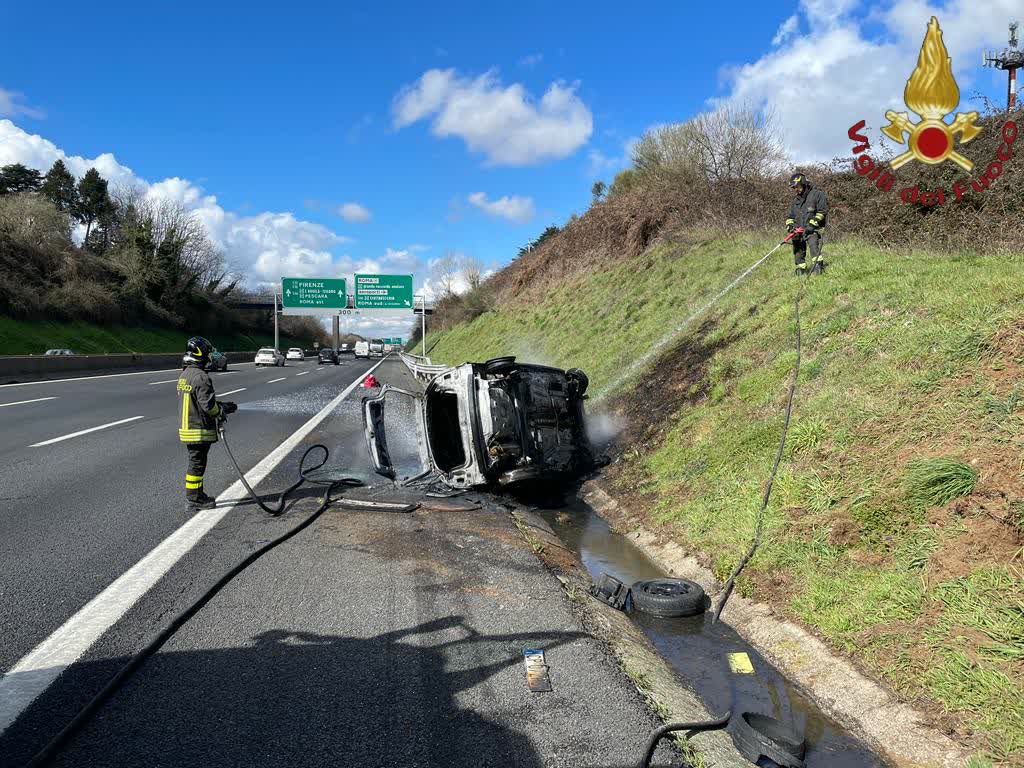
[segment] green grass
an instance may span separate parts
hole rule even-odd
[[[22,321],[0,316],[0,347],[5,355],[41,354],[50,348],[69,348],[78,353],[104,354],[142,352],[183,352],[185,342],[192,333],[176,329],[114,326],[103,326],[82,322]],[[224,336],[213,335],[209,337],[216,347],[225,351],[243,351],[254,350],[263,345],[273,345],[272,332],[250,336],[239,334]],[[282,349],[296,344],[293,340],[281,337]],[[193,333],[202,333],[202,329],[198,329]]]
[[[982,562],[966,580],[933,584],[927,567],[934,554],[949,547],[961,529],[929,523],[929,508],[970,494],[990,463],[1023,469],[1019,455],[1023,426],[1019,359],[996,343],[1002,329],[1024,327],[1024,255],[890,254],[855,242],[829,248],[830,269],[823,278],[809,281],[802,303],[803,362],[786,455],[767,516],[764,543],[740,588],[756,597],[763,578],[784,573],[793,593],[784,609],[911,699],[925,698],[948,710],[988,755],[1012,764],[1024,761],[1023,651],[1024,583],[1016,564]],[[705,370],[708,396],[687,404],[681,391],[676,407],[656,415],[665,431],[658,443],[630,447],[615,478],[627,491],[651,494],[647,518],[685,546],[702,553],[719,578],[730,572],[749,543],[761,491],[778,441],[785,391],[794,360],[792,302],[798,286],[785,253],[773,258],[693,324],[679,328],[683,320],[774,245],[761,237],[747,236],[690,247],[657,246],[638,260],[623,260],[562,283],[539,304],[513,301],[429,341],[435,361],[454,363],[516,353],[521,359],[584,369],[591,378],[592,409],[608,396],[611,383],[675,328],[664,350],[680,343],[717,347]],[[1024,528],[1024,500],[1010,498],[1008,517]],[[643,368],[629,375],[621,389],[642,388],[650,372]],[[838,520],[855,535],[831,540]]]

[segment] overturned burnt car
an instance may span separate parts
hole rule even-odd
[[[466,363],[447,370],[431,379],[422,393],[385,386],[377,397],[363,398],[364,429],[370,456],[376,472],[404,484],[435,474],[452,489],[488,485],[503,485],[583,475],[594,467],[594,454],[585,429],[583,403],[589,380],[580,369],[563,370],[547,366],[517,363],[514,357],[502,357],[482,363]]]

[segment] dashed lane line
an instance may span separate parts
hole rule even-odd
[[[140,415],[93,427],[36,443],[28,446],[32,448],[42,447],[108,428],[142,419],[145,417]]]
[[[20,405],[58,399],[55,395],[50,397],[46,397],[26,400],[4,403],[0,403],[0,408],[4,407]]]

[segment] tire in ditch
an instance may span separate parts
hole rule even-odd
[[[683,579],[660,578],[662,579],[641,580],[633,584],[631,589],[633,605],[636,609],[653,616],[664,618],[692,616],[703,613],[706,607],[705,592],[699,584]]]
[[[510,372],[515,366],[515,356],[505,356],[488,360],[484,364],[485,371],[489,374],[502,374]]]
[[[758,713],[742,712],[732,717],[727,728],[734,744],[739,752],[752,763],[759,765],[762,757],[768,758],[781,768],[806,768],[803,759],[805,752],[805,739],[791,728],[774,718]]]

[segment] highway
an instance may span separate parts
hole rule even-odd
[[[436,507],[419,492],[423,509],[404,515],[336,508],[239,575],[126,683],[51,764],[65,766],[495,766],[632,766],[656,720],[598,640],[584,631],[560,588],[515,529],[503,504],[484,494],[461,500],[465,511]],[[213,449],[205,483],[218,508],[189,515],[183,500],[184,450],[177,438],[175,370],[0,386],[0,664],[0,768],[23,766],[140,648],[232,566],[315,510],[321,489],[302,490],[294,507],[282,517],[270,518],[247,500],[220,444]],[[268,370],[245,365],[212,376],[219,397],[240,404],[228,423],[229,440],[248,478],[262,493],[281,489],[293,481],[305,447],[320,442],[332,449],[331,464],[373,482],[364,494],[395,494],[389,483],[369,473],[356,386],[368,369],[387,383],[417,387],[401,362],[343,360],[343,365],[321,367],[311,361]],[[525,647],[545,648],[555,691],[536,695],[526,687],[522,654]]]

